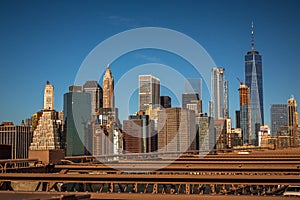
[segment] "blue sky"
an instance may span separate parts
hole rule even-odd
[[[230,118],[235,119],[234,111],[239,109],[239,102],[238,91],[239,83],[236,78],[244,79],[244,55],[251,47],[251,21],[255,23],[255,48],[263,55],[263,78],[265,117],[266,123],[270,124],[270,104],[286,103],[288,98],[293,94],[298,102],[300,98],[299,80],[300,32],[300,2],[296,0],[278,1],[261,0],[245,1],[235,0],[219,1],[93,1],[6,1],[0,0],[0,64],[1,68],[0,79],[1,86],[0,113],[0,121],[12,121],[19,125],[21,120],[27,118],[42,108],[43,104],[43,89],[47,79],[55,86],[55,108],[59,111],[63,109],[63,94],[68,91],[68,87],[74,83],[76,75],[82,63],[87,56],[99,43],[116,34],[130,29],[142,27],[161,27],[171,29],[182,33],[194,39],[205,48],[218,67],[224,67],[226,77],[229,83]],[[189,70],[184,70],[189,63],[175,55],[157,50],[146,49],[133,52],[123,56],[111,63],[112,72],[117,82],[131,67],[153,62],[181,69],[186,77],[192,77],[196,74]],[[130,106],[130,112],[137,111],[136,98],[133,94],[129,104],[116,106]],[[173,93],[164,88],[161,95]],[[180,100],[174,100],[174,106],[180,106]],[[207,113],[207,99],[204,99],[204,108]],[[102,67],[108,64],[104,62]]]

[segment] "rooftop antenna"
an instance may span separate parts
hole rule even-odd
[[[252,41],[251,45],[252,47],[252,51],[254,51],[254,24],[252,20],[252,27],[251,31]]]

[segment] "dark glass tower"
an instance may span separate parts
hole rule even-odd
[[[69,92],[64,94],[64,120],[65,124],[66,144],[66,156],[76,156],[87,155],[91,149],[92,136],[91,131],[89,126],[91,119],[91,97],[90,93],[83,92],[82,86],[69,86]]]
[[[287,126],[288,124],[288,105],[286,104],[272,104],[270,109],[271,113],[271,134],[272,136],[276,136],[279,131],[281,126]]]
[[[259,52],[254,49],[254,27],[252,22],[252,48],[245,56],[245,83],[250,89],[250,97],[251,129],[252,134],[251,140],[253,141],[249,141],[254,145],[258,144],[258,133],[260,125],[264,125],[264,117],[263,94],[263,88],[262,65],[262,57],[259,53]]]

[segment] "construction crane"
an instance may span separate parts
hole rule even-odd
[[[241,85],[245,84],[237,77],[237,79]]]

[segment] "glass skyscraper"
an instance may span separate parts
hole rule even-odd
[[[279,131],[281,126],[287,126],[288,124],[288,108],[287,104],[272,104],[270,110],[271,108],[271,134],[272,136],[276,136]]]
[[[69,92],[64,94],[64,116],[66,139],[66,156],[77,156],[90,154],[87,150],[91,150],[91,143],[92,135],[90,129],[89,131],[88,125],[91,120],[91,94],[89,93],[83,92],[82,86],[69,86]]]
[[[258,139],[258,133],[260,125],[264,125],[264,117],[263,94],[263,90],[262,67],[262,57],[259,53],[258,51],[254,50],[254,27],[252,22],[252,48],[245,56],[245,83],[250,89],[250,100],[251,126],[252,136],[251,141],[252,139],[252,144],[257,145]]]

